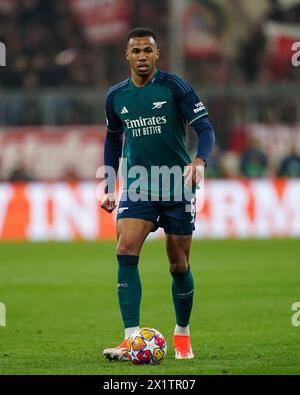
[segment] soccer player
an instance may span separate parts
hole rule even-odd
[[[189,263],[189,255],[194,227],[195,212],[193,208],[187,211],[187,202],[193,205],[195,199],[179,195],[174,183],[157,182],[152,173],[152,169],[156,166],[172,169],[175,165],[182,170],[178,186],[184,184],[182,188],[192,188],[198,181],[204,168],[212,150],[215,138],[214,131],[209,121],[206,109],[190,85],[180,77],[157,69],[156,64],[159,58],[159,50],[155,33],[148,28],[136,28],[129,32],[126,53],[131,70],[131,76],[113,87],[108,91],[106,103],[107,129],[104,151],[104,165],[118,171],[120,157],[126,160],[126,168],[124,178],[124,188],[119,204],[117,216],[118,299],[125,330],[124,340],[118,347],[105,349],[102,354],[110,360],[128,360],[125,344],[127,339],[139,326],[141,294],[142,288],[138,269],[139,255],[144,242],[149,233],[160,227],[164,228],[169,268],[172,278],[172,293],[176,319],[173,340],[176,359],[189,359],[194,357],[191,345],[189,325],[193,302],[194,282]],[[191,124],[198,136],[197,157],[191,161],[185,146],[185,123]],[[115,182],[109,182],[109,176],[106,180],[106,188],[101,207],[109,213],[116,209]],[[139,181],[138,198],[131,198],[130,194]],[[137,166],[143,176],[137,177],[133,170]],[[147,172],[141,172],[141,167]]]

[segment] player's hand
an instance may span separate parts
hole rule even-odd
[[[205,162],[203,159],[199,158],[195,158],[190,164],[186,166],[183,174],[185,181],[185,187],[191,187],[199,184],[202,179],[203,179],[204,174]]]
[[[106,194],[105,194],[102,200],[101,204],[101,208],[102,208],[106,211],[110,213],[115,209],[117,205],[116,204],[116,198],[114,193],[108,193]]]

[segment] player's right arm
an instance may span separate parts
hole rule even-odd
[[[105,193],[100,206],[106,211],[110,213],[116,208],[116,203],[115,186],[120,158],[122,154],[123,136],[123,130],[122,121],[115,112],[113,106],[113,100],[114,96],[112,94],[108,93],[106,101],[106,113],[107,131],[104,146],[105,181]]]

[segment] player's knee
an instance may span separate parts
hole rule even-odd
[[[189,269],[189,265],[186,259],[181,259],[183,260],[176,260],[170,261],[169,266],[170,272],[176,274],[183,274]]]
[[[139,249],[137,246],[136,242],[128,240],[122,240],[122,242],[119,242],[117,246],[117,254],[120,255],[139,255]]]

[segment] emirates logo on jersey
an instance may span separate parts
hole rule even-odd
[[[166,116],[157,117],[153,116],[154,117],[144,118],[140,117],[136,119],[132,120],[127,119],[124,121],[128,129],[139,128],[149,126],[157,126],[163,124],[164,124],[168,121],[167,120]]]
[[[167,117],[165,116],[158,117],[152,116],[154,117],[148,117],[146,118],[140,117],[136,119],[132,120],[127,119],[124,121],[127,128],[129,130],[132,132],[132,137],[134,138],[144,136],[157,134],[161,134],[162,132],[161,125],[166,123],[167,121]]]

